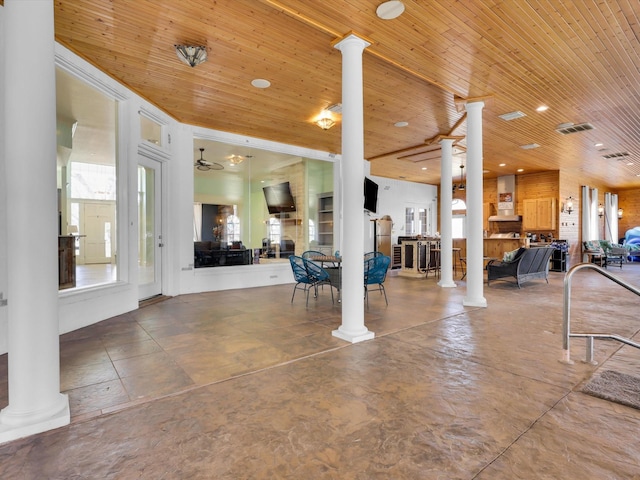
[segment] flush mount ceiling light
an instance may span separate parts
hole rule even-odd
[[[221,170],[225,168],[221,164],[207,161],[203,159],[204,148],[199,148],[200,152],[200,159],[195,160],[194,166],[198,170],[202,171],[217,170]]]
[[[230,164],[234,165],[238,165],[242,163],[244,161],[244,157],[237,155],[232,155],[229,159]]]
[[[389,20],[394,19],[398,17],[404,12],[405,6],[401,1],[397,0],[392,0],[384,2],[377,7],[376,12],[377,16],[381,19],[385,20]]]
[[[206,61],[207,59],[207,52],[205,46],[179,45],[174,45],[178,57],[181,61],[190,66],[194,67]]]
[[[271,82],[265,79],[260,79],[258,78],[251,81],[252,86],[263,89],[270,87],[271,83]]]
[[[324,130],[328,130],[329,129],[333,126],[335,125],[335,121],[333,120],[331,115],[328,111],[324,110],[320,115],[320,116],[315,122],[316,126],[317,125]]]

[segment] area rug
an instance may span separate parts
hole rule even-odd
[[[607,370],[595,376],[583,387],[582,392],[597,397],[638,409],[640,409],[640,378],[615,371]]]

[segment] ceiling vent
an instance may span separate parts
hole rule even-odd
[[[556,129],[557,132],[565,135],[594,129],[593,125],[586,123],[580,124],[563,124],[559,125]]]
[[[336,114],[342,114],[342,105],[341,103],[337,103],[327,107],[326,110]]]
[[[619,153],[615,153],[603,155],[603,158],[608,159],[619,159],[630,156],[628,152],[617,152]]]
[[[526,116],[526,114],[520,111],[515,111],[507,113],[498,116],[505,121],[509,121]]]

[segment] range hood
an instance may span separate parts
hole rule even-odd
[[[493,215],[488,218],[489,221],[496,222],[517,222],[521,221],[521,216],[515,214],[516,198],[515,175],[509,175],[507,176],[502,176],[497,178],[497,191],[498,195],[497,202],[497,215]]]
[[[518,222],[522,220],[522,217],[519,215],[494,215],[488,217],[488,220],[494,222]]]

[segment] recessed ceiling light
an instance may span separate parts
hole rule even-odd
[[[264,79],[255,79],[251,81],[252,86],[263,89],[266,88],[270,87],[271,84],[269,80]]]
[[[627,166],[631,166],[635,164],[633,162],[629,162],[628,161]]]
[[[603,143],[597,142],[599,143],[595,143],[594,145],[595,147],[599,147],[603,146]]]
[[[409,123],[405,121],[399,121],[394,124],[395,127],[405,127],[409,125]]]
[[[522,172],[525,170],[521,168],[519,168],[518,170],[517,168],[517,172]]]
[[[421,170],[423,170],[423,171],[427,170],[427,167],[422,167]]]
[[[500,167],[503,167],[507,165],[504,163],[499,164]]]
[[[490,170],[483,170],[483,174],[490,173]]]
[[[537,110],[535,111],[539,112],[543,112],[547,110],[548,110],[549,107],[545,105],[541,105],[535,109]]]
[[[520,148],[525,149],[534,149],[540,147],[540,145],[536,143],[533,143],[529,144],[520,146]]]
[[[381,19],[385,20],[389,20],[394,19],[398,17],[404,12],[405,6],[401,1],[397,0],[391,0],[382,3],[377,7],[376,12],[377,16]]]

